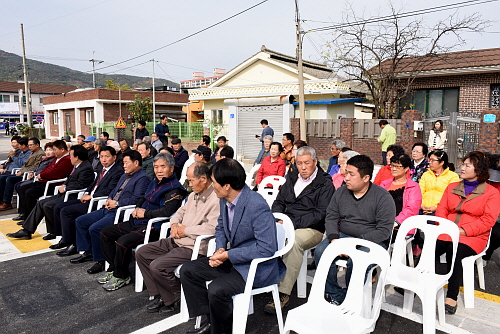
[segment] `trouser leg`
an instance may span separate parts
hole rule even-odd
[[[295,230],[295,242],[291,249],[287,254],[283,256],[283,261],[287,268],[285,276],[279,286],[279,291],[288,295],[290,294],[296,281],[300,271],[303,259],[304,250],[311,248],[319,244],[323,237],[323,233],[311,228],[299,229]]]
[[[101,229],[100,233],[101,237],[100,238],[101,251],[105,259],[109,264],[108,272],[112,272],[116,270],[115,269],[114,261],[116,254],[116,242],[119,238],[125,234],[130,232],[131,230],[129,226],[125,226],[126,223],[118,223],[120,224],[106,226]]]
[[[337,277],[337,267],[335,263],[339,258],[337,256],[331,264],[330,267],[325,286],[325,292],[331,295],[336,301],[341,302],[344,300],[347,289],[343,288],[338,284]],[[315,262],[318,267],[320,260],[323,253],[330,243],[329,239],[325,239],[319,243],[315,250]]]
[[[500,248],[500,223],[497,219],[497,222],[492,229],[491,234],[490,240],[490,244],[483,259],[487,261],[489,261],[490,260],[493,253],[499,246]]]
[[[101,219],[105,217],[105,209],[101,209],[79,217],[76,220],[75,228],[76,232],[76,245],[78,251],[91,251],[91,240],[90,236],[89,231],[90,226]]]
[[[76,245],[76,219],[86,214],[89,204],[87,203],[75,203],[74,205],[70,205],[62,207],[60,215],[62,240],[67,243],[71,243]]]
[[[117,210],[109,210],[103,209],[105,210],[104,217],[97,221],[89,227],[88,232],[90,236],[91,240],[93,260],[97,262],[98,261],[103,261],[104,257],[102,254],[100,244],[100,232],[103,227],[108,226],[113,224],[116,213]]]
[[[65,195],[62,194],[54,196],[49,200],[47,201],[42,204],[42,208],[44,213],[47,232],[50,233],[54,234],[54,207],[64,201],[64,196]]]
[[[4,198],[5,199],[4,193],[7,179],[11,174],[3,174],[5,175],[0,175],[0,198]],[[6,203],[11,203],[9,202],[11,201],[7,202]],[[5,200],[3,201],[5,202]]]
[[[20,205],[19,209],[22,210],[21,214],[28,215],[35,206],[39,198],[43,195],[45,187],[45,183],[34,183],[33,186],[26,190],[24,194],[25,194],[24,198],[20,201]]]
[[[52,198],[47,198],[37,202],[34,208],[28,214],[27,218],[25,219],[23,224],[23,228],[31,233],[34,233],[44,216],[43,205],[48,202],[54,199]]]
[[[7,178],[5,183],[5,187],[3,191],[3,201],[6,203],[12,203],[12,200],[14,188],[15,184],[21,181],[22,181],[22,177],[20,176],[11,175],[11,176]]]

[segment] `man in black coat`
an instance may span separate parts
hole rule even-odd
[[[66,191],[81,189],[86,187],[92,182],[94,175],[92,166],[88,160],[88,153],[86,149],[78,144],[70,148],[70,159],[73,166],[73,170],[64,183],[59,189],[56,195],[40,200],[22,223],[23,228],[17,232],[9,234],[8,236],[14,238],[27,239],[31,239],[32,235],[36,230],[42,219],[45,217],[48,234],[42,238],[46,240],[54,239],[56,237],[53,232],[53,210],[56,205],[63,202]]]
[[[84,195],[79,199],[72,200],[56,205],[54,212],[54,230],[56,235],[63,235],[58,244],[50,246],[51,249],[60,249],[65,247],[67,248],[57,253],[60,256],[69,256],[77,253],[75,245],[76,241],[76,236],[75,223],[77,218],[87,213],[90,201],[93,198],[105,196],[107,197],[115,187],[124,172],[123,168],[120,164],[116,163],[117,154],[114,148],[106,146],[101,149],[100,156],[100,161],[103,168],[99,170],[94,180],[86,190]]]
[[[286,274],[279,286],[280,300],[282,309],[288,302],[290,293],[300,272],[304,251],[314,247],[322,241],[325,228],[326,211],[334,192],[331,177],[317,165],[316,151],[310,146],[300,147],[296,154],[296,169],[287,174],[285,183],[280,190],[272,206],[272,211],[286,214],[294,224],[296,237],[292,249],[282,258],[287,268]],[[275,303],[271,301],[265,307],[265,311],[269,313],[275,313]]]

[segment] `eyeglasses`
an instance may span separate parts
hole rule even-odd
[[[430,162],[440,162],[440,160],[438,159],[429,159]]]
[[[399,169],[404,167],[401,165],[395,165],[391,164],[390,167],[392,169]]]

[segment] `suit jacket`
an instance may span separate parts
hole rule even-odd
[[[21,176],[26,172],[30,172],[34,170],[40,163],[42,159],[45,155],[45,153],[43,149],[39,148],[37,151],[32,153],[29,157],[24,166],[20,169]]]
[[[60,159],[56,164],[57,158],[54,158],[49,165],[40,172],[41,180],[36,182],[46,182],[49,180],[53,180],[67,177],[71,173],[73,166],[70,160],[69,154]]]
[[[131,175],[131,180],[127,184],[122,191],[118,200],[119,206],[135,205],[140,198],[143,197],[151,181],[145,171],[141,168]],[[120,187],[125,181],[129,174],[125,173],[120,178],[117,184],[108,197],[109,199],[113,199],[115,195],[118,191]]]
[[[66,185],[66,191],[72,190],[76,190],[86,188],[93,180],[95,175],[90,162],[86,160],[81,163],[68,177],[64,184]]]
[[[108,196],[116,186],[119,180],[124,173],[123,167],[115,162],[115,163],[106,173],[94,192],[93,197]],[[98,181],[100,173],[102,172],[102,167],[97,173],[97,175],[94,180],[89,186],[86,190],[86,193],[90,194],[91,193],[96,182]]]
[[[276,223],[269,207],[261,195],[255,192],[251,191],[249,187],[245,185],[241,192],[235,208],[233,222],[231,231],[229,230],[228,221],[227,200],[220,198],[220,215],[218,219],[218,224],[216,228],[216,241],[217,249],[221,248],[228,249],[228,242],[230,245],[228,252],[229,259],[234,267],[241,275],[246,282],[250,265],[252,259],[272,256],[277,250]],[[260,287],[279,283],[280,278],[286,269],[280,259],[275,258],[266,262],[259,264],[255,277],[254,286]]]

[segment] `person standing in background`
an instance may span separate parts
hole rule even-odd
[[[430,149],[432,151],[440,149],[444,149],[444,146],[446,142],[447,131],[445,130],[444,129],[442,120],[438,120],[434,123],[434,127],[431,129],[428,140],[428,146]]]
[[[378,140],[382,145],[381,149],[382,151],[382,162],[383,166],[387,165],[387,158],[386,160],[387,149],[390,145],[394,145],[396,142],[396,131],[388,122],[388,121],[383,119],[379,121],[379,125],[382,130]]]
[[[260,121],[260,123],[263,129],[262,133],[259,137],[257,134],[256,138],[260,140],[262,144],[262,149],[264,149],[264,138],[269,135],[269,136],[274,137],[274,130],[268,125],[268,121],[265,119],[264,119]]]
[[[168,120],[168,117],[162,114],[160,123],[156,124],[155,129],[155,133],[158,135],[159,139],[163,144],[163,145],[168,144],[168,137],[170,136],[170,132],[169,128],[167,124]]]

